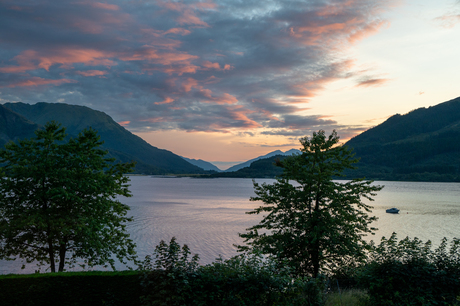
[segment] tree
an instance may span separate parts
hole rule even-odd
[[[238,247],[239,251],[246,251],[252,248],[274,257],[281,263],[285,262],[291,267],[296,275],[305,275],[317,277],[320,272],[332,271],[348,261],[363,258],[369,246],[363,237],[376,229],[369,226],[377,218],[367,215],[372,207],[362,202],[361,198],[372,200],[372,196],[384,187],[372,185],[372,181],[357,179],[349,181],[333,181],[335,177],[340,177],[345,169],[352,169],[356,160],[350,149],[338,145],[339,139],[335,130],[327,139],[324,131],[321,130],[310,138],[306,137],[300,140],[302,146],[301,153],[277,162],[284,169],[283,174],[272,184],[260,184],[253,182],[256,196],[251,198],[252,201],[263,201],[264,205],[257,208],[247,214],[264,214],[262,221],[258,224],[247,229],[246,233],[240,235],[248,245]]]
[[[39,267],[49,263],[51,272],[56,272],[56,263],[59,263],[58,271],[63,271],[66,264],[75,265],[79,259],[82,266],[109,265],[114,269],[113,255],[124,263],[135,258],[135,245],[126,232],[126,222],[133,220],[126,216],[129,207],[118,201],[117,196],[131,196],[127,185],[129,178],[123,175],[134,167],[134,163],[115,164],[114,159],[106,158],[106,152],[99,147],[102,143],[96,131],[90,128],[83,131],[74,139],[66,140],[65,128],[54,122],[45,125],[44,129],[37,130],[35,138],[8,143],[0,152],[1,171],[0,176],[0,259],[14,260],[18,257],[29,263],[36,261]]]

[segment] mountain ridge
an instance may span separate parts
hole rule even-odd
[[[375,180],[414,181],[450,182],[460,182],[460,97],[426,108],[424,107],[413,110],[403,115],[395,114],[380,124],[354,137],[344,144],[352,149],[360,161],[355,165],[357,169],[344,171],[345,179],[364,178]],[[280,169],[274,165],[275,158],[269,157],[255,162],[248,168],[243,168],[232,173],[224,173],[214,174],[211,176],[242,177],[274,177],[279,174]]]
[[[36,131],[40,126],[28,120],[22,116],[0,104],[0,146],[3,147],[7,142],[11,141],[15,141],[19,139],[29,138],[34,136]]]
[[[295,154],[300,153],[300,151],[296,149],[291,149],[283,153],[281,150],[276,150],[261,156],[254,158],[242,163],[233,166],[223,171],[226,172],[234,172],[246,167],[250,167],[251,164],[256,161],[262,159],[270,158],[275,156],[280,155],[282,156]]]
[[[187,158],[182,156],[182,158],[186,160],[188,162],[204,170],[209,171],[213,171],[220,172],[223,171],[210,162],[205,161],[201,159],[193,159]]]
[[[355,178],[364,177],[375,180],[436,181],[460,181],[460,97],[426,108],[419,108],[402,115],[396,114],[390,117],[382,123],[354,137],[344,144],[353,149],[359,161],[355,170],[346,171],[347,178]],[[36,129],[52,119],[63,124],[69,134],[75,137],[82,128],[91,126],[98,131],[104,141],[104,148],[109,151],[109,155],[123,162],[134,160],[138,162],[136,168],[138,173],[157,174],[202,174],[206,171],[169,151],[152,146],[139,137],[126,130],[105,113],[93,110],[87,107],[57,103],[40,102],[32,105],[19,102],[2,104],[0,108],[0,146],[8,141],[32,137]],[[222,173],[234,173],[228,177],[255,177],[255,172],[264,177],[275,175],[279,169],[274,169],[274,160],[283,156],[278,154],[295,153],[301,152],[293,149],[285,152],[277,150],[231,167]],[[194,160],[198,162],[213,164],[200,160]]]
[[[372,179],[395,180],[460,181],[460,145],[458,141],[460,137],[460,97],[426,108],[422,107],[411,111],[403,115],[397,114],[388,118],[385,122],[362,133],[349,140],[345,145],[351,147],[360,159],[356,170],[347,172],[348,175],[357,176],[365,176]]]
[[[152,146],[138,136],[133,134],[117,123],[108,115],[102,112],[83,106],[64,104],[66,103],[55,103],[39,102],[35,104],[28,104],[21,102],[14,103],[6,103],[2,106],[16,114],[20,115],[29,121],[42,126],[48,122],[53,120],[60,123],[65,127],[68,134],[75,136],[84,128],[91,127],[97,131],[104,143],[102,147],[109,151],[109,155],[122,162],[127,162],[133,160],[137,162],[136,168],[136,172],[148,174],[164,174],[171,173],[175,174],[186,173],[203,173],[202,169],[186,161],[179,156],[169,151]]]

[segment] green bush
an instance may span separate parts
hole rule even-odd
[[[279,270],[273,262],[256,255],[241,255],[224,261],[220,259],[212,264],[200,268],[192,286],[193,291],[190,305],[312,305],[323,305],[323,284],[322,279],[304,278],[292,278],[287,270]]]
[[[213,305],[217,306],[234,305],[323,305],[324,282],[322,278],[292,278],[288,269],[282,269],[268,258],[264,260],[260,255],[254,254],[237,256],[227,260],[219,259],[212,264],[204,266],[197,266],[198,259],[196,255],[189,260],[190,251],[186,245],[181,248],[173,238],[168,246],[163,240],[155,250],[154,259],[148,256],[140,268],[144,271],[143,283],[145,292],[142,298],[143,305]]]
[[[449,251],[447,247],[447,239],[443,240],[437,249],[431,251],[431,241],[424,243],[416,238],[412,239],[406,238],[398,242],[394,233],[387,241],[384,237],[381,243],[371,255],[369,261],[356,275],[359,284],[369,292],[371,305],[383,305],[387,306],[396,305],[459,305],[457,299],[460,294],[460,240],[453,239]]]

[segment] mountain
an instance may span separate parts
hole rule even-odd
[[[345,145],[353,149],[360,161],[354,165],[358,168],[344,172],[347,179],[364,177],[368,179],[379,180],[428,181],[460,182],[460,97],[428,108],[420,108],[403,115],[397,114],[389,118],[381,124],[376,126],[349,140]],[[240,169],[234,172],[228,172],[210,175],[214,177],[273,177],[281,173],[281,169],[273,165],[276,158],[282,159],[282,156],[272,157],[256,160],[248,167]],[[268,154],[279,153],[279,150]]]
[[[277,155],[271,156],[267,158],[262,158],[251,163],[249,167],[245,167],[233,172],[223,172],[211,174],[210,173],[209,177],[223,177],[246,178],[273,178],[282,174],[283,170],[282,168],[275,165],[276,160],[282,160],[288,157],[288,155],[282,155]]]
[[[369,179],[380,180],[438,181],[460,181],[460,97],[428,108],[420,108],[403,115],[397,114],[391,117],[381,124],[366,131],[348,141],[345,145],[351,147],[360,159],[356,170],[347,172],[348,177],[357,177],[364,176]]]
[[[15,141],[19,139],[30,138],[35,135],[35,130],[39,127],[37,124],[30,121],[0,104],[0,147],[3,147],[7,142],[11,141]]]
[[[223,170],[221,170],[217,167],[211,163],[200,159],[190,159],[185,157],[181,157],[184,159],[188,162],[204,170],[209,171],[213,171],[220,172]]]
[[[283,152],[279,150],[274,151],[262,156],[260,156],[242,163],[235,165],[224,171],[227,172],[233,172],[243,168],[248,167],[255,161],[262,159],[265,159],[273,157],[277,155],[287,155],[285,156],[296,154],[300,154],[300,151],[296,149],[291,149],[291,150],[284,152]]]
[[[39,126],[43,126],[49,121],[54,120],[60,123],[66,128],[66,132],[71,136],[75,136],[85,128],[90,127],[96,130],[104,142],[103,147],[108,150],[110,156],[114,157],[121,162],[127,162],[133,160],[137,162],[135,171],[138,173],[155,174],[177,173],[201,173],[204,171],[196,166],[191,164],[172,152],[154,147],[149,144],[141,138],[133,134],[115,122],[111,117],[104,113],[82,106],[71,105],[60,103],[50,103],[40,102],[32,105],[19,102],[17,103],[6,103],[2,106],[11,112],[5,114],[7,119],[0,122],[0,131],[7,129],[11,129],[8,122],[20,122],[24,129],[18,129],[18,131],[23,131],[21,135],[11,135],[17,138],[30,137],[26,126],[29,125],[29,129],[35,129]],[[22,116],[22,121],[16,118]]]

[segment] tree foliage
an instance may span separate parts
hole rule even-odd
[[[75,265],[78,259],[83,259],[84,264],[89,266],[110,264],[114,269],[114,254],[121,262],[134,259],[134,245],[125,230],[127,222],[133,220],[126,216],[129,207],[118,201],[117,196],[130,196],[127,183],[130,179],[123,174],[133,169],[134,163],[115,164],[113,159],[104,158],[107,152],[99,148],[102,142],[94,129],[86,129],[75,138],[66,139],[65,128],[54,122],[45,125],[44,129],[36,131],[35,138],[8,143],[0,153],[0,162],[2,166],[0,176],[0,258],[13,260],[18,257],[29,263],[36,261],[39,266],[49,264],[52,272],[64,270],[65,264]],[[58,270],[55,263],[59,263]]]
[[[335,131],[327,138],[324,131],[320,131],[309,138],[305,137],[300,140],[302,145],[301,154],[287,158],[279,162],[284,171],[274,184],[259,184],[254,182],[256,196],[251,198],[252,201],[261,201],[265,204],[248,213],[265,215],[260,223],[249,228],[246,233],[239,235],[244,238],[247,245],[238,247],[240,251],[246,251],[252,248],[275,257],[280,263],[285,262],[292,267],[295,274],[316,276],[320,273],[334,270],[344,263],[362,258],[369,246],[362,236],[372,233],[375,229],[369,226],[376,218],[368,215],[372,207],[362,201],[362,197],[369,200],[383,187],[372,185],[372,181],[357,179],[350,181],[333,181],[334,177],[341,176],[344,170],[352,168],[357,161],[350,150],[343,146],[338,146],[339,138]]]

